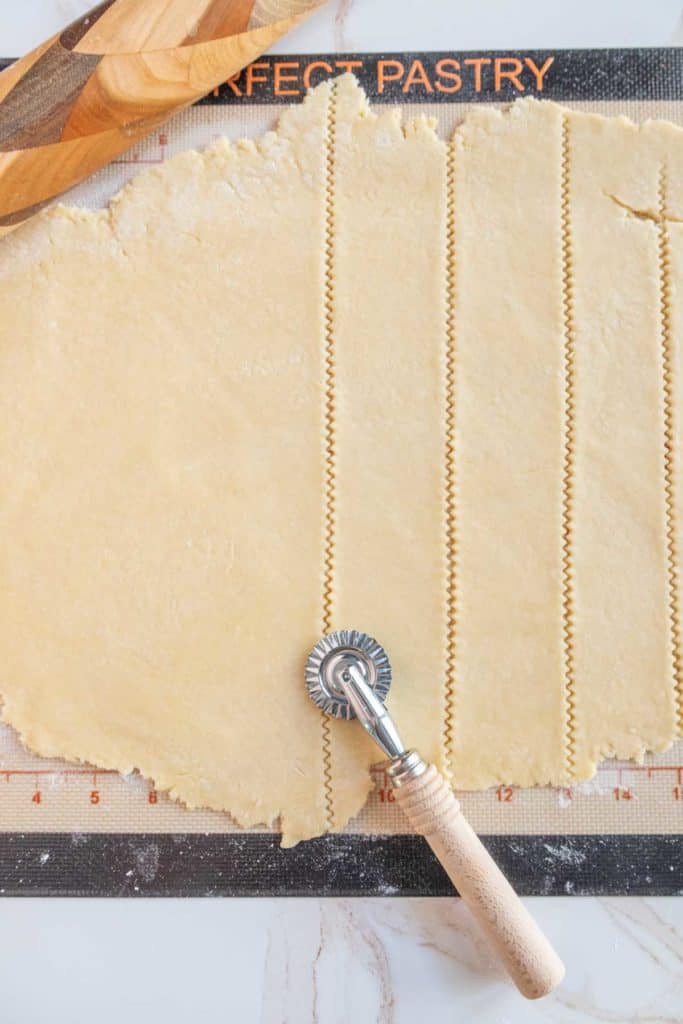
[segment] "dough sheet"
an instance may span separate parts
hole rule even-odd
[[[56,206],[0,242],[0,686],[4,716],[35,752],[143,774],[184,803],[228,811],[244,826],[280,823],[286,845],[342,826],[364,804],[378,752],[357,726],[323,719],[306,694],[302,667],[309,648],[328,629],[360,627],[386,646],[395,670],[389,705],[405,738],[463,788],[575,782],[590,777],[603,756],[635,757],[668,747],[681,725],[682,416],[683,132],[666,123],[630,124],[526,99],[506,111],[476,109],[447,140],[424,118],[403,125],[398,111],[372,112],[353,77],[318,86],[264,138],[182,154],[139,176],[102,211]]]

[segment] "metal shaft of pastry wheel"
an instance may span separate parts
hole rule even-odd
[[[347,720],[357,719],[389,759],[387,773],[396,792],[396,799],[414,830],[424,837],[483,929],[510,976],[522,994],[528,998],[538,998],[551,992],[564,977],[564,965],[463,815],[459,803],[447,782],[434,766],[425,762],[417,751],[404,746],[396,726],[384,705],[391,682],[391,665],[386,652],[376,640],[357,630],[338,630],[324,637],[314,646],[306,661],[305,680],[311,698],[328,715]]]

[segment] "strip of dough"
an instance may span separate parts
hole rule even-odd
[[[672,666],[673,670],[675,713],[678,735],[683,734],[683,568],[682,560],[683,554],[683,133],[671,124],[654,122],[644,126],[650,145],[658,151],[660,159],[660,176],[657,215],[658,252],[660,268],[660,330],[664,345],[663,358],[669,357],[666,363],[670,419],[668,423],[671,433],[670,464],[665,466],[670,472],[668,484],[673,520],[667,551],[668,592],[671,615]]]
[[[334,323],[337,493],[333,614],[335,628],[358,628],[375,636],[388,650],[394,671],[390,705],[406,741],[443,767],[444,643],[442,485],[444,449],[443,381],[445,246],[445,147],[424,118],[402,128],[400,111],[373,114],[353,79],[346,75],[336,87],[334,198]],[[382,756],[360,730],[339,722],[331,735],[335,819],[344,822],[368,788],[367,766]]]
[[[458,599],[453,722],[453,768],[455,785],[476,789],[506,780],[525,785],[555,781],[563,774],[564,690],[561,588],[561,516],[563,429],[563,365],[559,207],[561,115],[552,104],[516,104],[507,115],[494,110],[476,111],[456,133],[455,227],[457,300],[455,313],[457,534]]]
[[[625,120],[569,114],[568,141],[573,292],[570,302],[575,344],[575,465],[573,529],[575,709],[574,775],[585,779],[603,756],[638,757],[647,749],[662,749],[671,741],[673,730],[672,667],[665,509],[661,278],[657,224],[647,213],[657,211],[661,153],[648,134]]]

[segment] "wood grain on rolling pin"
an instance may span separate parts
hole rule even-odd
[[[177,111],[199,99],[248,64],[324,0],[107,0],[0,74],[0,234],[9,231],[54,198],[125,151]]]

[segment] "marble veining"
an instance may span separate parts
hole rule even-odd
[[[290,901],[277,905],[271,916],[263,974],[260,1024],[296,1024],[305,1019],[317,1024],[335,1024],[358,1019],[379,1024],[408,1024],[416,1014],[423,1020],[437,1020],[447,1006],[459,1011],[457,1018],[491,1024],[543,1021],[571,1024],[594,1021],[652,1024],[683,1022],[683,938],[679,905],[675,899],[611,899],[575,900],[531,900],[533,910],[568,963],[568,977],[558,991],[541,1003],[524,1002],[500,969],[466,907],[458,901],[441,899]]]

